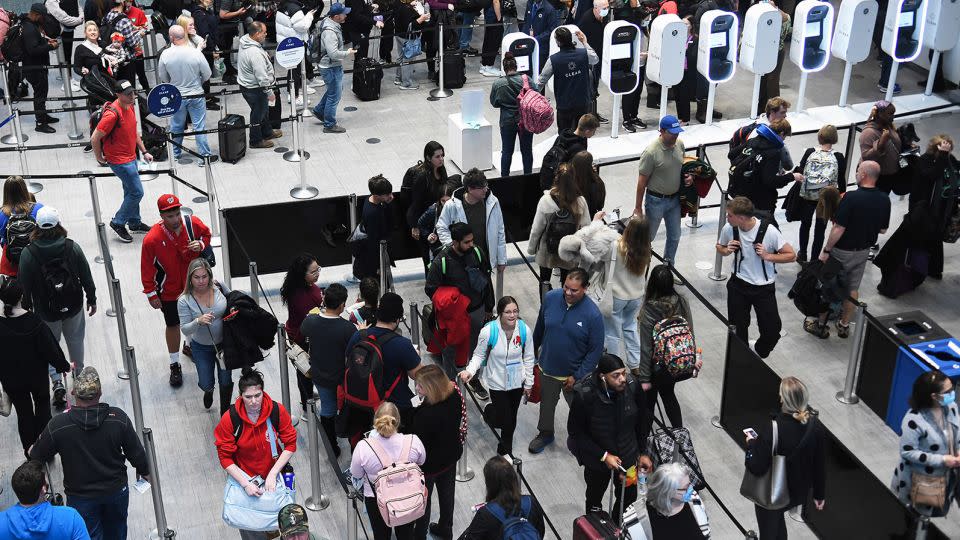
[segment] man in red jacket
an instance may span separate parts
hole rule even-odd
[[[182,372],[180,364],[180,325],[176,301],[184,289],[188,264],[210,244],[211,233],[208,227],[196,216],[186,217],[191,220],[193,235],[191,236],[184,225],[179,198],[171,194],[164,194],[157,200],[161,221],[151,227],[143,242],[141,254],[141,278],[146,296],[152,308],[161,310],[166,325],[165,338],[170,360],[170,373],[169,384],[174,387],[182,386]],[[184,343],[184,354],[189,355],[189,350]]]

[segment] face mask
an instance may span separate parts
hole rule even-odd
[[[691,484],[686,490],[683,496],[682,497],[682,502],[687,503],[691,501],[695,490],[694,491],[694,486]]]
[[[609,13],[609,9],[607,8],[605,8],[600,10],[600,14],[601,18],[605,18],[608,14]]]
[[[942,406],[947,406],[954,403],[956,400],[956,394],[955,390],[952,390],[948,393],[942,395],[941,402]]]

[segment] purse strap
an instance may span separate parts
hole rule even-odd
[[[201,325],[206,328],[209,335],[210,335],[211,341],[215,350],[215,354],[219,354],[220,350],[218,347],[209,325]],[[203,309],[196,298],[191,292],[191,298],[193,299],[201,313],[202,316],[204,313]],[[214,290],[214,307],[216,304],[216,290]]]
[[[775,419],[772,422],[772,439],[771,456],[775,456],[778,444],[778,425]]]

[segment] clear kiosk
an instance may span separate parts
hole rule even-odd
[[[663,14],[654,19],[650,28],[650,41],[647,60],[646,75],[653,82],[661,85],[660,118],[666,115],[669,88],[680,83],[682,79],[684,69],[686,44],[688,37],[687,25],[676,14]]]
[[[798,92],[797,113],[803,112],[806,84],[809,73],[818,72],[826,67],[830,59],[831,43],[833,28],[833,5],[817,0],[803,0],[796,5],[790,53],[790,60],[799,67],[801,74]]]
[[[742,68],[754,74],[753,94],[751,103],[750,118],[754,119],[759,115],[757,110],[760,92],[761,77],[772,71],[776,68],[780,35],[782,27],[782,18],[779,10],[768,3],[762,2],[754,5],[749,8],[744,18],[744,25],[740,45],[740,54],[739,63]]]
[[[924,95],[931,96],[935,77],[942,53],[951,49],[957,44],[957,36],[960,31],[960,0],[927,0],[926,28],[923,38],[923,45],[932,50],[932,56],[929,73]]]
[[[613,96],[613,110],[611,118],[612,131],[611,138],[618,138],[620,122],[621,95],[632,93],[640,83],[639,72],[641,63],[642,41],[642,33],[637,25],[625,21],[612,21],[606,25],[604,29],[601,71],[601,79],[608,88]]]
[[[517,60],[517,74],[526,74],[534,83],[540,74],[539,55],[539,44],[533,37],[521,32],[513,32],[504,36],[501,43],[501,57],[509,50]]]
[[[853,65],[865,60],[869,55],[872,44],[872,37],[878,11],[878,2],[874,0],[843,0],[838,13],[831,51],[833,56],[845,62],[839,103],[839,107],[846,107],[849,87]]]
[[[709,10],[702,15],[700,21],[700,31],[701,35],[698,41],[698,55],[697,66],[698,70],[707,80],[709,85],[706,116],[706,125],[712,125],[716,86],[731,79],[735,72],[737,48],[737,41],[739,34],[739,25],[738,20],[733,13],[720,10]]]
[[[894,92],[898,68],[900,63],[913,61],[920,54],[926,20],[927,0],[890,0],[885,21],[881,45],[882,50],[891,56],[893,60],[887,84],[886,100],[891,102]]]

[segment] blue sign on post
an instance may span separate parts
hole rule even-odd
[[[288,37],[280,42],[277,47],[276,54],[277,63],[283,67],[288,69],[297,66],[303,59],[305,55],[304,42],[298,38],[294,37]]]
[[[182,97],[180,92],[174,85],[165,83],[156,85],[150,92],[147,99],[148,108],[151,114],[161,118],[171,116],[179,110],[182,104]]]

